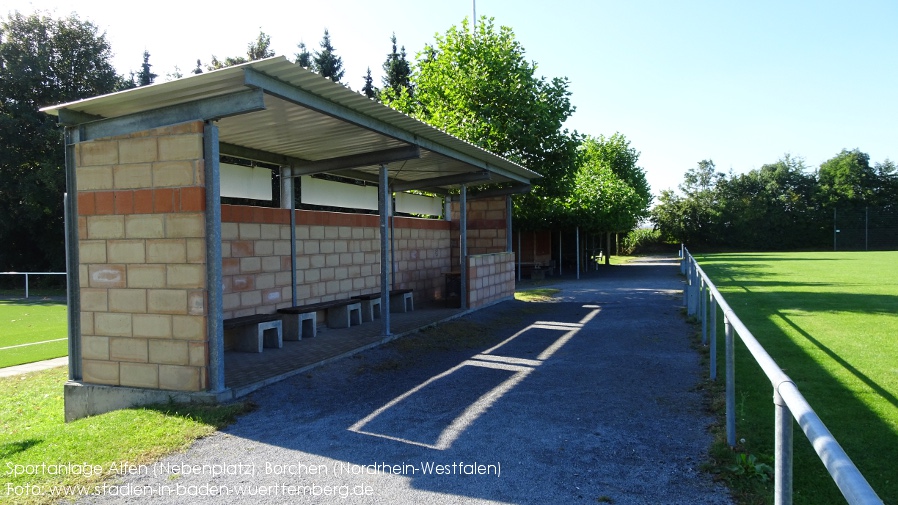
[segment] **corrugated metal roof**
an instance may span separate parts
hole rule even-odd
[[[316,161],[413,145],[421,146],[421,158],[389,164],[391,180],[422,181],[431,178],[488,171],[492,177],[484,183],[511,182],[526,183],[540,176],[535,172],[401,113],[295,64],[280,56],[166,82],[45,108],[48,114],[81,113],[100,120],[145,114],[165,108],[178,108],[197,101],[260,88],[264,93],[264,109],[221,118],[196,118],[218,120],[220,142],[227,144],[301,160]],[[378,166],[357,167],[356,172],[377,173]],[[79,121],[90,125],[90,118]]]

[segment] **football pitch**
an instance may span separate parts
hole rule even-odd
[[[67,355],[68,350],[67,335],[67,308],[65,302],[12,300],[0,300],[0,367],[4,367],[59,357]]]
[[[898,503],[898,364],[898,252],[836,252],[828,253],[758,253],[697,255],[696,259],[743,322],[796,385],[885,503]],[[744,438],[747,452],[772,461],[774,426],[771,385],[737,337],[736,352],[736,440]],[[794,503],[844,503],[843,498],[801,431],[795,424]],[[718,380],[723,380],[723,317],[718,316]]]

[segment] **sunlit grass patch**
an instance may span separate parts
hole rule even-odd
[[[4,300],[0,302],[0,355],[0,367],[4,367],[64,356],[68,353],[67,334],[67,308],[65,303],[42,301],[33,302]]]
[[[515,293],[515,299],[519,301],[530,302],[550,302],[558,300],[554,295],[558,294],[561,290],[552,288],[535,288],[537,289],[532,289],[517,291]]]
[[[898,349],[898,261],[898,252],[831,252],[815,253],[721,254],[699,257],[699,263],[716,284],[735,312],[799,389],[885,503],[898,503],[898,481],[895,477],[894,464],[898,456]],[[736,429],[741,451],[758,456],[758,461],[772,461],[774,429],[771,385],[737,337],[736,354]],[[844,500],[801,431],[796,427],[794,473],[795,503],[836,503]],[[770,485],[759,503],[773,502]],[[723,363],[722,337],[718,336],[718,363]],[[723,335],[723,317],[718,317],[718,335]]]
[[[164,455],[186,449],[193,442],[234,421],[235,417],[249,408],[245,403],[223,405],[171,404],[122,410],[65,423],[63,409],[63,385],[67,379],[65,367],[0,380],[0,458],[4,463],[0,503],[42,504],[59,501],[51,496],[51,490],[58,490],[65,486],[85,486],[87,491],[107,479],[122,475],[118,471],[122,461],[134,465],[147,465]],[[102,470],[98,472],[56,472],[50,471],[68,465]],[[20,495],[7,490],[23,490],[27,488],[31,492]],[[10,473],[9,468],[30,470]]]

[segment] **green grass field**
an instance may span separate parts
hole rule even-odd
[[[67,378],[67,370],[62,367],[39,372],[0,379],[0,461],[4,462],[0,480],[0,503],[36,505],[69,502],[61,497],[67,493],[70,499],[92,492],[100,482],[118,478],[124,475],[122,461],[132,465],[147,465],[166,454],[186,449],[196,439],[208,435],[231,422],[250,407],[248,403],[235,403],[217,406],[193,404],[187,405],[174,404],[121,410],[64,423],[63,386]],[[77,471],[60,471],[53,469],[75,465]]]
[[[0,367],[4,367],[64,356],[68,353],[67,340],[67,308],[65,302],[46,301],[0,300]]]
[[[846,252],[822,253],[715,254],[695,257],[738,315],[800,390],[885,503],[898,505],[898,303],[898,252]],[[736,368],[736,397],[737,439],[745,438],[743,450],[772,465],[774,432],[771,385],[744,347],[737,343]],[[795,504],[841,503],[845,502],[800,429],[795,424]],[[718,317],[719,377],[723,377],[723,342],[722,317]]]

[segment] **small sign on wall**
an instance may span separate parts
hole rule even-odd
[[[272,171],[266,168],[250,167],[220,163],[220,196],[225,197],[242,198],[267,201],[273,201],[272,182]]]

